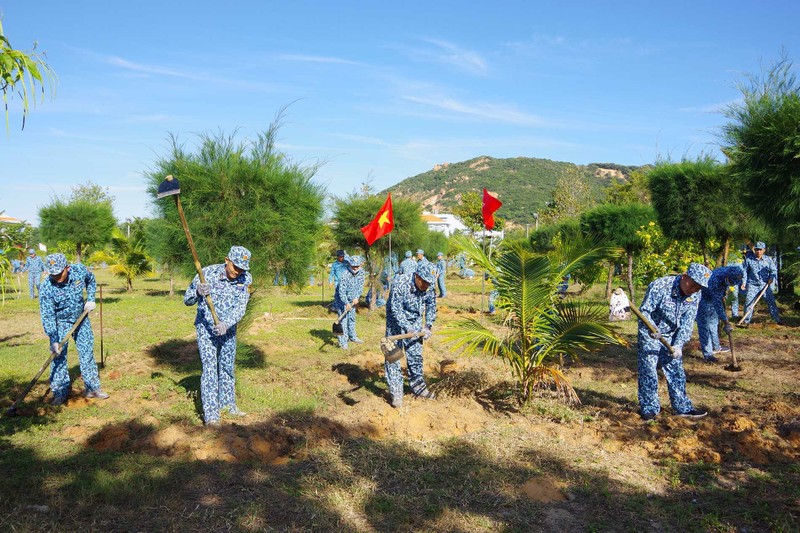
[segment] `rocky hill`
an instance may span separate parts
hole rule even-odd
[[[481,156],[464,162],[437,164],[429,171],[406,179],[383,192],[391,192],[396,196],[409,197],[421,202],[426,210],[447,212],[459,203],[462,194],[469,191],[482,192],[483,186],[497,194],[504,204],[500,214],[504,218],[516,224],[534,223],[533,213],[541,210],[552,197],[552,192],[559,177],[577,174],[584,177],[599,200],[604,194],[604,189],[614,183],[626,181],[636,168],[607,163],[593,163],[585,166],[545,159],[523,157],[500,159],[485,156]]]

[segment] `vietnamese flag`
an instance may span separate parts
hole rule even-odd
[[[485,187],[483,190],[483,197],[482,214],[485,228],[488,230],[492,230],[495,224],[494,217],[494,212],[498,210],[502,206],[502,202],[495,196],[488,192]]]
[[[361,230],[367,242],[370,246],[378,239],[388,234],[393,230],[394,226],[392,206],[391,193],[389,193],[387,199],[373,220],[367,225],[361,228]]]

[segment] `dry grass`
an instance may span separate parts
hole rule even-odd
[[[74,399],[62,409],[41,403],[48,387],[38,384],[23,407],[23,416],[0,419],[0,529],[31,531],[54,529],[308,531],[789,531],[798,529],[800,473],[800,331],[798,317],[783,307],[790,328],[772,328],[761,312],[754,327],[734,333],[743,371],[735,374],[703,362],[694,343],[686,352],[687,387],[694,402],[711,410],[711,416],[698,422],[672,417],[662,380],[663,415],[646,425],[637,416],[634,322],[619,323],[633,346],[589,354],[563,370],[583,402],[569,407],[547,392],[523,410],[514,402],[510,374],[501,361],[455,354],[434,336],[425,346],[426,375],[440,398],[433,402],[408,398],[400,411],[387,406],[379,341],[383,334],[384,311],[359,309],[358,332],[367,342],[346,352],[337,349],[329,327],[334,317],[320,305],[318,288],[294,297],[278,289],[265,290],[249,328],[239,338],[237,393],[240,407],[250,413],[244,420],[227,418],[218,430],[203,429],[198,414],[199,365],[194,346],[191,309],[163,295],[166,283],[147,281],[131,295],[106,290],[104,343],[109,361],[100,376],[112,399],[100,403]],[[8,301],[0,314],[0,407],[8,406],[46,358],[35,301]],[[450,281],[436,328],[481,308],[480,281]],[[72,375],[78,374],[73,353],[70,360]],[[598,287],[585,294],[598,299]]]

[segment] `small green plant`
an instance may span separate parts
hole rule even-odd
[[[489,328],[472,318],[457,322],[442,332],[445,338],[453,343],[455,349],[462,349],[467,353],[481,352],[501,357],[510,367],[518,386],[517,397],[520,404],[528,405],[537,389],[552,386],[567,402],[580,403],[578,396],[557,363],[566,357],[576,359],[581,351],[594,349],[606,344],[625,344],[624,340],[604,322],[605,309],[577,299],[561,300],[557,287],[566,277],[588,265],[602,261],[615,251],[599,247],[587,239],[564,240],[549,254],[536,254],[522,242],[516,242],[501,250],[496,260],[484,253],[477,243],[463,237],[457,240],[464,252],[486,271],[492,278],[498,294],[496,305],[501,312],[502,328]]]

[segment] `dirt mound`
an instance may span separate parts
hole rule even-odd
[[[800,423],[797,428],[784,426],[777,428],[778,434],[773,433],[768,429],[760,428],[756,422],[747,416],[737,413],[721,413],[720,415],[704,419],[700,422],[694,422],[677,418],[665,418],[658,424],[651,424],[644,430],[650,441],[642,444],[652,455],[672,458],[681,462],[695,462],[720,463],[731,460],[743,459],[752,463],[761,464],[794,462],[800,459],[800,450],[796,444],[800,439]]]
[[[285,463],[303,437],[300,432],[291,428],[259,425],[245,426],[234,424],[221,426],[213,430],[195,426],[170,425],[159,427],[159,421],[150,415],[141,419],[105,426],[98,430],[90,423],[65,429],[62,437],[98,451],[112,451],[140,453],[156,456],[167,456],[189,458],[205,461],[216,461],[241,462],[254,461],[273,464]]]

